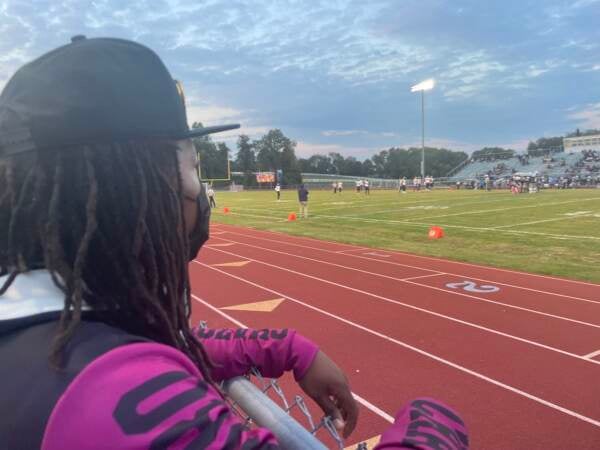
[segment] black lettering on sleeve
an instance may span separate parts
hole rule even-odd
[[[244,328],[240,328],[235,331],[235,335],[234,338],[237,339],[246,339],[246,335],[248,331],[248,329]]]
[[[141,434],[151,430],[181,409],[203,398],[207,391],[207,384],[200,380],[190,389],[175,395],[145,414],[139,414],[137,410],[140,403],[165,388],[191,376],[184,372],[166,372],[147,381],[123,395],[118,403],[113,415],[114,418],[126,435]]]
[[[203,339],[208,339],[212,337],[214,335],[215,331],[216,330],[203,328],[198,328],[197,330],[197,334],[198,338]]]
[[[288,334],[288,330],[286,329],[283,329],[279,330],[271,330],[270,335],[272,339],[283,340]]]
[[[207,405],[196,412],[193,419],[181,421],[177,423],[155,438],[151,443],[150,450],[159,450],[168,448],[176,442],[188,432],[193,429],[203,430],[208,420],[208,414],[210,410],[222,403],[218,400],[214,400]]]
[[[231,340],[232,334],[231,330],[226,329],[222,329],[217,332],[215,336],[215,339],[224,340]]]

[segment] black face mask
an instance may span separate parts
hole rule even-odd
[[[206,193],[204,189],[204,185],[201,185],[201,192],[195,200],[197,204],[197,216],[195,224],[189,236],[190,252],[188,257],[189,261],[194,260],[203,244],[209,239],[209,223],[211,210]]]

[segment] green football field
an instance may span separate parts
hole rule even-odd
[[[369,197],[347,189],[341,194],[334,195],[331,191],[310,191],[309,218],[287,221],[289,213],[299,211],[296,191],[282,191],[282,199],[277,203],[274,191],[216,192],[217,208],[213,209],[212,221],[239,225],[303,236],[440,257],[532,272],[600,282],[600,189],[570,190],[548,190],[533,194],[512,195],[509,191],[492,191],[440,190],[416,192],[410,191],[403,195],[395,191],[374,190]],[[428,229],[434,225],[444,228],[445,237],[437,240],[429,240]],[[229,208],[230,212],[225,215],[223,207]]]

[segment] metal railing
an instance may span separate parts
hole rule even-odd
[[[328,416],[324,417],[316,424],[302,396],[296,395],[290,404],[283,391],[275,379],[265,379],[257,369],[252,369],[252,375],[258,381],[258,386],[252,382],[250,377],[238,377],[224,382],[223,389],[229,398],[232,409],[240,416],[247,426],[255,425],[269,429],[276,437],[282,448],[292,450],[326,450],[327,448],[317,437],[317,433],[322,430],[330,435],[338,449],[342,450],[344,445],[342,440],[333,424],[332,419]],[[299,411],[306,422],[304,426],[291,416],[293,410]],[[270,390],[277,398],[281,405],[272,400],[267,394]]]
[[[334,425],[331,417],[325,416],[316,424],[302,396],[295,395],[293,401],[289,401],[277,380],[264,378],[257,368],[252,368],[249,374],[224,381],[221,386],[226,395],[232,411],[240,417],[247,427],[257,426],[269,429],[276,437],[281,447],[287,450],[327,450],[326,446],[316,437],[319,432],[327,433],[334,443],[336,449],[344,450],[344,443]],[[303,427],[291,414],[297,410],[306,422]],[[207,328],[206,321],[201,321],[198,325],[202,328]],[[278,400],[278,404],[269,397],[269,393]],[[367,448],[358,446],[362,450]]]

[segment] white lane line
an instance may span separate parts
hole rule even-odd
[[[495,230],[500,229],[514,227],[543,223],[557,221],[575,219],[583,217],[589,217],[593,214],[585,214],[587,215],[568,216],[549,219],[539,220],[528,222],[522,223],[518,223],[507,225],[492,227],[490,228]]]
[[[346,266],[339,264],[276,250],[265,247],[257,246],[243,242],[232,240],[227,237],[227,241],[233,243],[266,251],[298,259],[302,259],[323,264],[363,273],[377,277],[414,284],[429,289],[441,291],[455,295],[459,295],[478,300],[485,303],[494,304],[509,308],[514,309],[555,319],[562,320],[582,325],[600,329],[600,325],[549,313],[512,304],[502,302],[464,293],[454,290],[450,290],[428,285],[416,283],[411,281],[412,277],[406,278],[399,278],[365,270]],[[441,274],[438,271],[435,275]],[[226,238],[218,238],[224,240]],[[443,273],[445,275],[449,274]]]
[[[395,419],[384,411],[379,408],[357,394],[353,392],[353,397],[360,403],[368,409],[381,417],[390,423],[394,423]]]
[[[438,362],[468,374],[499,387],[555,410],[600,428],[600,421],[593,419],[561,406],[509,385],[475,371],[406,343],[334,314],[279,292],[238,276],[234,275],[200,262],[194,261],[196,263],[211,270],[219,272],[225,275],[292,301],[314,311],[337,320],[373,335],[425,356]]]
[[[415,258],[427,259],[450,264],[458,264],[481,269],[506,272],[524,276],[529,276],[577,284],[581,284],[595,287],[600,290],[600,285],[576,280],[563,279],[544,275],[524,273],[505,269],[481,266],[473,264],[446,260],[430,257],[417,255],[413,255],[392,250],[384,250],[404,256]],[[511,284],[462,274],[447,272],[448,275],[472,279],[530,291],[555,296],[563,297],[580,301],[600,304],[600,301],[578,297]],[[283,240],[269,239],[256,236],[230,231],[228,233],[248,238],[271,242],[330,253],[337,253],[326,249],[294,243]],[[352,254],[348,256],[401,267],[405,267],[423,270],[433,272],[437,271],[420,266],[366,257],[361,255]],[[263,230],[252,230],[280,236],[282,234]],[[317,244],[321,241],[314,240]]]
[[[365,255],[369,255],[381,257],[388,258],[392,256],[388,254],[386,254],[378,253],[374,251],[371,252],[365,253],[363,254]]]
[[[394,418],[390,415],[370,402],[365,399],[354,392],[352,392],[353,397],[360,403],[368,409],[374,413],[390,423],[394,423]],[[197,296],[193,294],[190,296],[195,300],[201,303],[210,309],[219,314],[236,325],[241,328],[249,328],[249,327],[236,319],[220,310],[204,300]]]
[[[470,202],[458,203],[449,205],[442,205],[438,206],[434,205],[429,206],[424,206],[422,210],[419,206],[415,207],[408,206],[400,208],[395,207],[399,205],[396,203],[390,204],[391,208],[384,210],[370,211],[360,212],[360,215],[354,213],[354,217],[363,217],[366,215],[382,214],[392,212],[406,211],[408,210],[414,213],[419,213],[422,211],[429,211],[432,209],[452,209],[463,206],[469,207],[478,204],[488,204],[496,202],[507,202],[515,199],[513,198],[501,198],[499,199],[487,199],[484,201]],[[441,203],[444,201],[438,199],[437,202]],[[408,205],[408,203],[400,203],[403,205]]]
[[[348,290],[389,303],[401,306],[454,322],[480,330],[501,336],[540,348],[558,353],[591,363],[600,365],[600,361],[586,359],[576,354],[556,348],[534,341],[480,325],[419,307],[355,288],[299,272],[262,261],[247,257],[245,259],[270,267],[297,275],[303,277],[308,278]],[[237,257],[241,255],[214,248],[210,250],[228,254]],[[200,264],[204,264],[194,260],[194,263]]]
[[[335,253],[344,253],[358,251],[373,250],[367,247],[356,247],[358,248],[347,249],[343,250],[335,251]]]
[[[401,281],[405,282],[417,279],[420,279],[429,277],[433,277],[443,275],[447,275],[447,274],[443,272],[438,272],[440,273],[436,273],[418,276],[405,278],[399,279],[399,281]]]
[[[441,218],[458,216],[467,215],[473,215],[486,213],[493,212],[501,212],[518,209],[537,208],[575,203],[586,201],[599,201],[600,197],[592,197],[594,198],[589,198],[565,201],[561,202],[552,202],[538,203],[531,205],[525,205],[502,208],[498,208],[485,210],[465,211],[464,212],[424,217],[415,218],[415,220],[427,220]]]
[[[591,359],[597,356],[600,356],[600,350],[596,350],[598,351],[595,351],[583,356],[583,358],[587,359]]]
[[[549,275],[537,274],[502,268],[488,266],[466,262],[450,260],[426,255],[418,255],[392,249],[383,249],[383,250],[397,254],[401,256],[405,256],[413,258],[437,261],[449,264],[453,264],[466,266],[489,270],[516,274],[521,276],[525,276],[549,279],[572,284],[580,284],[600,288],[598,283],[589,282],[558,277]],[[322,245],[325,242],[336,243],[333,241],[325,241],[314,238],[297,236],[284,233],[267,230],[252,229],[253,234],[260,233],[274,235],[285,240],[275,240],[275,242],[284,243],[291,245],[295,245],[302,246],[302,245],[291,243],[288,239],[293,239],[298,241],[307,240],[313,242],[318,245]],[[240,226],[226,225],[238,230],[243,227]],[[232,231],[228,232],[243,236],[247,236],[238,232]],[[320,248],[305,246],[307,248],[313,248],[319,250],[323,250]],[[266,239],[253,236],[248,236],[257,239]],[[571,298],[579,299],[576,296]],[[549,291],[544,293],[551,294]],[[518,287],[519,286],[509,285],[510,286]],[[401,265],[400,263],[395,263]]]
[[[241,328],[250,328],[245,325],[226,313],[215,307],[211,304],[207,302],[199,297],[191,293],[191,297],[197,301],[201,303],[213,311],[217,313],[226,319],[230,321],[236,325]]]
[[[384,223],[410,225],[420,227],[428,227],[434,224],[441,227],[462,229],[480,232],[496,231],[502,233],[515,234],[536,235],[554,238],[565,239],[581,239],[600,240],[600,237],[584,235],[573,235],[533,232],[518,230],[495,229],[490,227],[476,227],[448,224],[443,224],[428,222],[412,222],[396,220],[380,219],[372,219],[349,216],[335,216],[319,214],[315,214],[313,217],[321,219],[335,220],[344,219],[366,222]],[[424,218],[420,220],[428,220],[428,218]]]

